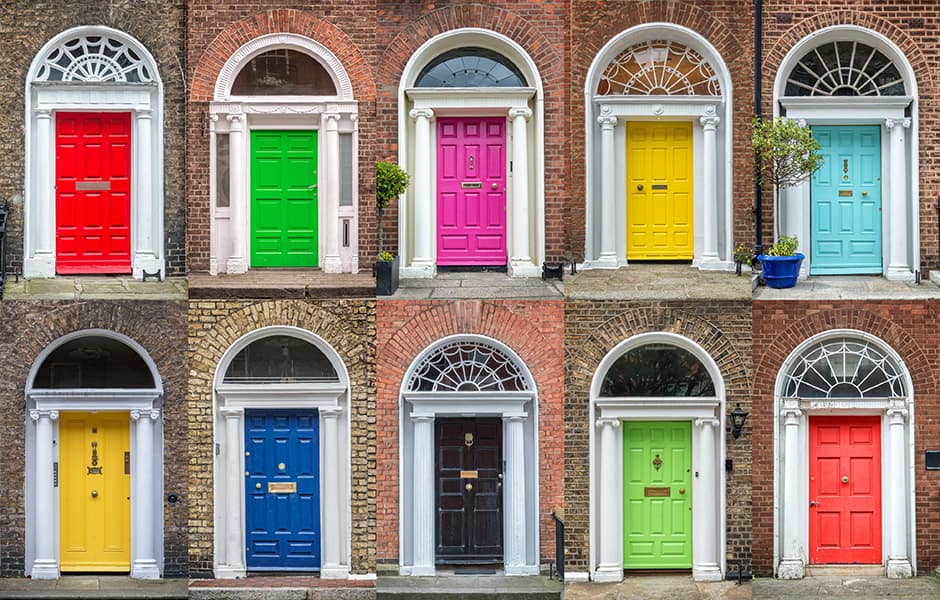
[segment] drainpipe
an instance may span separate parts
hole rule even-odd
[[[754,110],[754,116],[761,117],[761,105],[762,101],[761,92],[762,54],[762,0],[754,0]],[[763,253],[762,236],[762,193],[759,169],[755,154],[755,166],[754,170],[755,180],[754,192],[755,196],[754,206],[755,218],[755,236],[754,251],[755,255]]]

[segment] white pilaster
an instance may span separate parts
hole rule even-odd
[[[56,556],[55,523],[52,517],[55,513],[54,504],[56,491],[54,485],[53,421],[58,420],[58,411],[34,410],[30,410],[30,416],[36,423],[36,509],[35,530],[36,552],[30,576],[35,579],[57,579],[59,575],[59,565]]]
[[[888,207],[888,220],[890,229],[889,238],[888,268],[885,278],[895,280],[914,280],[913,270],[908,260],[907,160],[906,147],[906,130],[911,124],[911,118],[886,119],[885,124],[889,134],[890,172],[890,181]]]
[[[593,266],[597,268],[618,268],[618,263],[616,249],[616,209],[615,205],[616,187],[616,171],[615,164],[616,154],[614,130],[618,122],[616,115],[603,114],[597,118],[601,128],[601,253]],[[602,107],[602,114],[605,109],[609,110],[609,107]]]
[[[696,453],[700,459],[696,461],[696,476],[693,480],[692,508],[693,514],[693,580],[698,581],[720,581],[722,577],[718,552],[718,541],[713,534],[716,530],[714,524],[718,519],[716,491],[719,487],[717,481],[717,473],[716,430],[720,423],[716,417],[694,419],[694,425],[700,429],[699,442]]]
[[[887,531],[889,537],[888,544],[888,556],[886,574],[889,578],[905,578],[914,576],[908,548],[907,533],[909,525],[906,518],[908,511],[905,505],[911,491],[906,483],[905,430],[908,411],[902,405],[888,408],[886,415],[888,422],[888,460],[887,513],[890,522]]]
[[[621,426],[621,420],[614,418],[599,418],[595,424],[600,433],[600,452],[598,457],[600,466],[597,494],[599,501],[599,516],[596,520],[599,536],[599,554],[594,579],[598,582],[620,582],[623,578],[623,563],[622,559],[623,543],[622,512],[622,475],[618,458],[622,452],[617,447],[617,431]]]
[[[243,451],[241,440],[241,431],[243,424],[243,408],[224,408],[220,410],[225,422],[224,458],[225,462],[225,513],[223,517],[225,566],[216,567],[216,576],[220,578],[229,578],[244,577],[246,573],[244,561],[245,551],[245,537],[242,530],[242,499],[245,479],[242,470],[241,455]]]
[[[510,276],[538,276],[539,270],[532,262],[530,250],[530,234],[528,171],[528,148],[527,121],[532,117],[532,111],[525,107],[509,109],[509,116],[512,121],[512,143],[511,152],[513,169],[512,176],[512,202],[511,206],[512,228],[510,271]]]
[[[413,476],[414,480],[413,501],[414,506],[413,521],[414,530],[413,567],[411,573],[417,576],[435,576],[435,524],[434,447],[434,416],[414,416],[414,451]]]
[[[210,205],[209,209],[210,215],[210,237],[209,241],[210,249],[210,258],[209,269],[210,275],[217,275],[219,271],[219,237],[221,233],[216,220],[217,193],[216,178],[218,160],[216,155],[217,149],[216,125],[220,115],[214,114],[209,116],[209,132],[210,164],[209,169]]]
[[[323,271],[327,273],[342,273],[342,263],[339,251],[339,232],[340,228],[339,213],[339,204],[341,195],[340,184],[341,178],[340,167],[340,148],[338,126],[340,116],[336,114],[325,114],[324,118],[326,126],[325,142],[326,154],[326,194],[319,194],[319,202],[325,202],[325,221],[321,230],[325,231],[325,255],[323,263]]]
[[[800,530],[800,514],[803,510],[799,491],[800,472],[799,462],[802,455],[800,451],[800,427],[802,411],[795,405],[787,406],[781,413],[784,420],[784,475],[781,483],[783,488],[783,503],[781,510],[783,525],[783,550],[777,574],[780,579],[801,579],[804,575],[804,562],[801,551],[802,532]]]
[[[431,146],[430,121],[434,114],[430,108],[412,109],[409,114],[415,122],[415,146],[414,189],[414,218],[412,228],[414,254],[410,264],[400,270],[403,276],[431,278],[435,273],[435,266],[433,242],[437,223],[433,217],[433,205],[431,172],[432,150]]]
[[[144,411],[134,410],[129,415],[136,425],[136,444],[132,477],[133,490],[132,515],[136,540],[134,544],[134,558],[130,574],[132,578],[147,579],[158,579],[160,575],[156,550],[153,521],[156,508],[155,504],[153,450],[154,445],[153,424],[160,416],[160,410],[153,409]]]
[[[247,146],[245,117],[240,113],[226,116],[230,123],[229,139],[230,165],[230,232],[232,244],[226,266],[227,274],[247,273],[249,263],[248,258],[249,237],[248,222],[249,195],[247,188]]]
[[[703,190],[704,194],[703,203],[703,251],[700,264],[703,268],[707,268],[708,263],[720,263],[720,258],[718,252],[718,212],[717,155],[716,132],[720,117],[713,115],[707,115],[700,118],[700,122],[703,128]]]
[[[339,407],[319,408],[319,412],[323,425],[323,453],[322,462],[324,471],[322,475],[323,487],[323,532],[321,578],[328,579],[346,579],[349,575],[349,565],[342,565],[343,547],[340,524],[343,519],[342,513],[343,500],[341,496],[343,488],[340,481],[339,470],[340,450],[339,446],[338,423],[343,409]]]
[[[506,525],[505,540],[505,574],[510,575],[524,575],[529,573],[526,569],[526,536],[525,451],[524,428],[525,416],[508,416],[503,419],[506,429],[506,479],[503,489],[506,514],[504,521]]]
[[[54,170],[55,160],[52,148],[53,141],[52,114],[50,110],[41,109],[36,111],[35,151],[36,177],[34,181],[36,206],[34,210],[28,212],[29,216],[33,217],[28,235],[32,239],[24,260],[24,276],[29,277],[55,277],[55,221]]]
[[[133,230],[136,238],[131,240],[134,248],[132,271],[134,278],[141,278],[144,270],[150,273],[162,270],[162,266],[158,260],[154,240],[159,238],[159,233],[156,229],[160,224],[155,222],[153,211],[153,172],[149,166],[153,164],[152,111],[144,109],[135,112],[137,141],[136,145],[137,155],[137,164],[146,165],[136,173],[137,183],[135,188],[136,194],[133,204],[133,211],[136,216],[136,225]]]

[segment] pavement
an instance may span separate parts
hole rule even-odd
[[[808,600],[818,598],[851,598],[855,600],[875,600],[888,599],[923,600],[940,599],[940,578],[933,576],[922,576],[909,579],[888,579],[884,577],[838,576],[815,576],[796,580],[780,580],[768,578],[757,578],[753,583],[753,598],[770,600],[785,599]]]
[[[401,279],[398,291],[393,295],[385,298],[396,300],[446,299],[559,299],[564,296],[565,288],[561,281],[555,280],[544,281],[539,278],[511,278],[504,272],[439,272],[434,279]]]
[[[867,300],[890,299],[899,300],[936,299],[940,298],[940,284],[927,279],[920,283],[897,281],[890,281],[879,275],[868,275],[841,276],[832,275],[828,276],[814,276],[798,281],[794,288],[776,289],[765,286],[758,286],[754,293],[754,300]]]
[[[174,600],[187,598],[188,581],[184,579],[168,579],[148,580],[132,579],[126,576],[66,575],[57,580],[36,580],[28,578],[0,578],[0,600],[17,599],[43,600],[48,599],[116,599],[133,598],[147,600]]]
[[[565,275],[565,295],[571,299],[673,300],[703,299],[716,300],[734,300],[749,301],[752,297],[751,278],[749,272],[737,277],[733,272],[700,270],[687,264],[634,264],[618,269],[595,269],[579,271],[575,276]]]
[[[625,578],[621,583],[600,584],[594,583],[568,583],[565,587],[564,600],[751,600],[752,596],[751,584],[747,583],[739,585],[733,581],[707,582],[694,583],[689,575],[639,575]]]
[[[194,272],[189,274],[189,298],[194,299],[257,299],[290,298],[310,299],[375,297],[375,280],[370,271],[361,271],[357,273],[328,274],[319,270],[303,269],[254,269],[243,274],[231,275],[227,274],[211,275],[205,272]]]
[[[3,300],[16,300],[20,299],[41,300],[183,300],[187,299],[187,280],[183,277],[172,277],[159,281],[151,279],[140,281],[127,276],[80,276],[76,277],[60,276],[55,278],[45,279],[29,279],[9,277],[4,281]]]

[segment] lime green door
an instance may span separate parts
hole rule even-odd
[[[623,422],[624,472],[624,569],[688,569],[692,567],[691,456],[691,422]]]
[[[251,267],[318,267],[317,135],[317,131],[283,131],[253,130],[251,134]]]

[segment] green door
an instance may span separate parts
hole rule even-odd
[[[624,473],[624,569],[688,569],[692,567],[691,456],[691,422],[623,422]]]
[[[256,130],[251,132],[251,267],[318,267],[317,131],[278,131]]]

